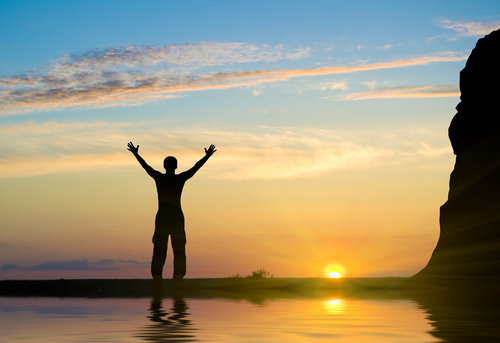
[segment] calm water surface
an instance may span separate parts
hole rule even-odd
[[[260,301],[234,300],[219,298],[206,299],[180,297],[125,299],[108,298],[92,299],[81,298],[7,297],[0,298],[0,342],[196,342],[390,342],[434,342],[441,341],[428,333],[432,328],[425,312],[413,301],[405,299],[355,299],[330,297],[318,299],[279,299]]]
[[[288,342],[361,342],[365,343],[384,342],[410,343],[415,342],[500,342],[500,323],[497,302],[487,302],[485,306],[478,306],[477,301],[450,302],[437,298],[430,302],[417,303],[401,296],[374,296],[352,297],[331,295],[311,298],[265,297],[261,298],[187,297],[179,295],[145,298],[60,298],[38,297],[0,297],[0,342]]]

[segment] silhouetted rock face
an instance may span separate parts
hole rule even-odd
[[[458,112],[452,120],[449,130],[449,135],[455,154],[458,155],[470,148],[500,123],[499,103],[500,93],[500,29],[491,33],[478,41],[475,48],[468,59],[465,67],[460,73],[460,79],[461,101],[456,108]],[[496,146],[498,149],[498,142]]]
[[[441,207],[440,214],[441,233],[438,243],[427,266],[404,284],[407,286],[419,284],[459,288],[468,286],[481,288],[491,282],[500,284],[500,124],[500,29],[479,40],[460,75],[461,102],[457,107],[458,112],[452,120],[449,130],[449,135],[456,157],[455,168],[451,174],[448,201]]]

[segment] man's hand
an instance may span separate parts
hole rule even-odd
[[[215,145],[212,144],[207,150],[205,147],[205,150],[206,156],[210,157],[210,156],[214,155],[212,154],[218,150],[215,149]]]
[[[133,154],[137,154],[138,153],[139,145],[136,147],[134,146],[132,142],[130,142],[126,145],[128,146],[127,150],[131,151]]]

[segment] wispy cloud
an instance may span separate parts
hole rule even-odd
[[[355,100],[378,99],[403,98],[419,98],[442,97],[447,97],[460,96],[460,91],[457,85],[440,85],[436,86],[430,85],[425,86],[401,87],[380,88],[368,91],[334,96],[325,98],[336,100]]]
[[[63,55],[45,68],[10,77],[0,77],[0,113],[8,114],[80,106],[106,107],[120,105],[135,105],[176,96],[168,93],[182,91],[183,86],[189,90],[202,89],[207,84],[201,81],[211,75],[192,74],[193,70],[203,71],[204,68],[225,65],[261,62],[273,62],[284,59],[295,60],[309,56],[310,48],[300,48],[290,52],[285,52],[282,46],[272,47],[265,45],[260,47],[242,43],[227,43],[205,42],[200,44],[171,45],[158,47],[144,46],[140,47],[134,46],[92,50],[81,54]]]
[[[375,88],[378,84],[378,82],[376,81],[368,81],[364,82],[360,82],[364,85],[371,89]]]
[[[10,147],[0,151],[0,177],[16,177],[58,173],[68,173],[95,170],[116,172],[125,168],[141,168],[124,146],[130,140],[139,145],[141,154],[155,169],[162,170],[161,163],[167,154],[178,157],[180,170],[190,168],[203,154],[203,148],[214,142],[218,147],[217,163],[208,163],[200,176],[221,179],[283,179],[313,177],[330,171],[373,167],[390,163],[400,163],[401,156],[430,156],[427,150],[422,150],[423,142],[433,149],[442,148],[429,141],[429,133],[417,136],[410,144],[406,143],[408,132],[398,135],[391,133],[390,140],[383,143],[382,134],[371,140],[365,137],[375,134],[363,132],[358,133],[314,128],[248,128],[244,131],[215,129],[200,126],[174,129],[165,122],[131,124],[125,123],[82,123],[68,124],[48,123],[40,125],[30,123],[0,128],[0,145]]]
[[[332,82],[328,82],[317,84],[316,87],[321,90],[333,90],[337,89],[346,90],[348,89],[348,85],[346,81],[330,81]]]
[[[327,46],[322,50],[327,51],[331,51],[335,49],[336,47],[336,45],[334,44],[330,44]]]
[[[421,147],[422,148],[418,149],[418,153],[424,156],[428,156],[431,157],[435,156],[439,156],[450,153],[450,148],[449,146],[443,147],[432,147],[428,144],[423,142],[421,143]]]
[[[311,48],[298,48],[300,49],[295,49],[295,51],[291,53],[286,54],[285,58],[292,60],[296,60],[308,57],[311,50]]]
[[[459,21],[445,20],[441,20],[437,23],[442,27],[456,31],[459,34],[453,38],[462,37],[471,37],[479,35],[485,35],[491,32],[500,28],[500,21],[488,22],[475,22],[471,21],[467,22]]]
[[[142,262],[131,260],[114,260],[106,259],[95,262],[91,262],[87,259],[79,260],[75,259],[70,261],[52,261],[28,267],[23,267],[13,264],[4,264],[0,269],[4,271],[11,270],[41,271],[56,270],[62,270],[85,271],[108,270],[115,270],[148,266],[151,262]]]
[[[439,62],[453,62],[465,60],[468,56],[453,52],[444,52],[400,60],[368,64],[366,63],[342,67],[327,67],[308,69],[262,70],[250,71],[214,72],[203,70],[209,67],[239,63],[269,62],[284,59],[293,60],[309,56],[310,48],[302,48],[285,54],[282,47],[258,47],[241,43],[203,43],[198,45],[189,45],[161,47],[135,47],[94,50],[78,55],[63,56],[46,68],[16,76],[0,78],[0,114],[7,115],[21,114],[28,112],[80,107],[106,107],[122,105],[132,106],[168,98],[178,97],[182,92],[239,87],[254,87],[260,83],[283,81],[291,78],[356,72],[371,70],[415,66]]]

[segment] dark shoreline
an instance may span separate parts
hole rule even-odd
[[[244,278],[240,279],[226,278],[185,279],[181,288],[174,286],[171,279],[166,279],[160,291],[166,295],[181,290],[185,296],[200,297],[219,297],[251,295],[264,295],[274,297],[314,297],[332,293],[340,293],[344,294],[383,293],[396,290],[400,283],[407,279],[402,277],[383,277],[379,278],[345,278],[339,279],[317,278]],[[59,297],[148,297],[152,295],[151,279],[60,279],[58,280],[6,280],[0,281],[0,296],[36,296]],[[153,291],[158,293],[158,288]]]

